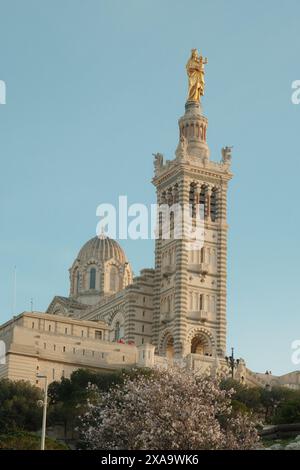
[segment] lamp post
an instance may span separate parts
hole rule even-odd
[[[231,351],[231,356],[226,356],[225,359],[227,363],[227,364],[231,370],[231,374],[232,380],[234,377],[234,370],[238,367],[240,360],[234,358],[234,349],[232,346]]]
[[[44,399],[42,404],[43,408],[42,428],[41,439],[41,450],[45,450],[45,443],[46,429],[47,411],[48,391],[48,379],[46,375],[44,375],[36,374],[37,378],[41,379],[45,379]]]

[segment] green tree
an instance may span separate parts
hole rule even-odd
[[[299,393],[293,397],[288,399],[280,404],[277,409],[275,415],[273,419],[273,424],[281,424],[300,423],[300,395]]]
[[[270,388],[256,387],[249,387],[231,379],[226,379],[222,381],[222,387],[226,390],[233,389],[232,404],[234,409],[246,413],[253,412],[261,417],[262,421],[266,423],[291,423],[300,422],[298,406],[300,402],[300,392],[283,387],[274,387]]]
[[[32,385],[28,382],[22,381],[13,381],[6,379],[0,379],[0,427],[2,433],[15,430],[20,430],[35,431],[41,428],[42,414],[42,410],[37,405],[38,400],[42,399],[42,393],[40,389]]]
[[[49,386],[48,392],[50,404],[48,422],[49,425],[63,425],[66,438],[68,430],[73,431],[76,426],[76,421],[78,416],[83,413],[87,405],[88,401],[93,401],[95,390],[107,391],[112,386],[123,381],[123,371],[107,372],[95,372],[84,369],[78,369],[71,374],[70,379],[63,378],[59,381],[52,382]],[[127,371],[126,375],[131,374]]]
[[[261,388],[261,401],[264,411],[264,420],[267,424],[273,422],[275,415],[277,411],[278,407],[282,406],[284,403],[293,398],[295,391],[282,387],[272,387],[271,389],[267,388]]]
[[[232,398],[233,406],[238,409],[245,412],[254,412],[260,414],[262,407],[260,391],[260,388],[256,387],[249,387],[236,381],[232,379],[224,379],[221,385],[223,389],[228,390],[233,389],[234,391]]]

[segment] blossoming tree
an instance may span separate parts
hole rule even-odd
[[[231,408],[231,391],[221,389],[219,380],[215,378],[197,375],[193,372],[185,369],[173,368],[166,370],[155,370],[149,375],[138,375],[133,378],[126,378],[123,384],[112,387],[108,392],[97,392],[96,400],[89,404],[88,410],[80,419],[79,431],[82,447],[90,449],[147,449],[174,450],[219,449],[250,449],[256,446],[258,441],[258,436],[254,422],[250,415],[236,413]]]

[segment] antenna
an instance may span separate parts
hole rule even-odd
[[[13,294],[12,311],[12,312],[13,317],[16,313],[16,305],[17,287],[17,268],[15,264],[14,268],[13,277]]]
[[[30,302],[31,314],[33,311],[33,297],[32,299],[31,297]]]

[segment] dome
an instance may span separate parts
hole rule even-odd
[[[88,241],[81,249],[78,254],[77,260],[82,261],[87,261],[91,259],[94,259],[98,261],[107,261],[112,258],[118,261],[122,264],[126,263],[126,256],[123,250],[119,244],[114,240],[108,237],[104,236],[99,237],[97,236]]]
[[[70,270],[70,297],[83,304],[88,305],[96,305],[103,297],[112,295],[122,290],[132,282],[132,272],[131,267],[121,246],[114,240],[106,236],[102,235],[100,237],[96,236],[83,245]]]

